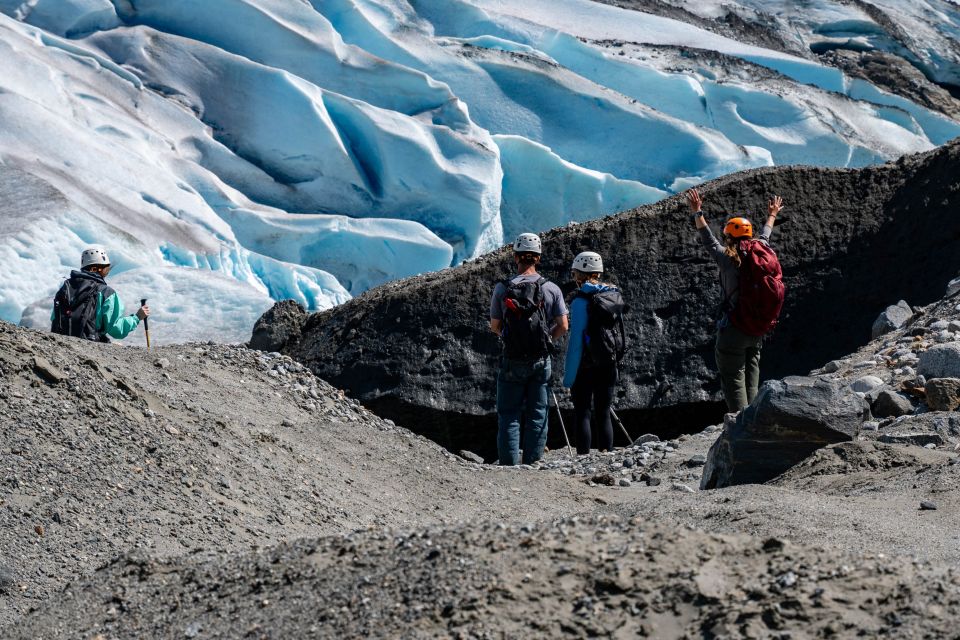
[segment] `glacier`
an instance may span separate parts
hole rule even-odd
[[[43,328],[50,297],[87,244],[105,244],[115,261],[111,281],[131,305],[140,297],[151,298],[162,340],[239,340],[271,301],[291,297],[311,309],[325,309],[394,279],[445,268],[497,248],[517,234],[596,218],[657,200],[713,177],[752,167],[804,163],[853,168],[932,148],[960,134],[960,123],[840,70],[789,52],[744,43],[680,21],[581,0],[139,0],[0,0],[0,256],[12,276],[0,285],[0,318]],[[776,18],[796,33],[797,47],[854,46],[894,49],[858,6],[819,1],[803,12],[788,3],[708,1],[696,7],[703,16],[776,8]],[[936,0],[879,3],[910,27],[912,61],[945,84],[956,79],[957,8]]]

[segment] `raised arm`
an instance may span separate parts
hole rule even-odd
[[[782,197],[776,195],[768,201],[768,216],[758,238],[765,240],[769,240],[772,234],[776,217],[783,208],[783,201]]]
[[[693,215],[694,222],[699,234],[701,243],[714,258],[716,260],[721,260],[724,255],[724,247],[714,235],[707,222],[702,212],[702,198],[697,189],[690,189],[687,193],[687,200]]]

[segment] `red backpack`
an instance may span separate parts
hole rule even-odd
[[[752,336],[762,336],[774,330],[783,305],[785,294],[785,287],[782,280],[782,270],[777,256],[766,243],[758,240],[744,240],[739,243],[738,250],[741,260],[739,272],[739,294],[737,303],[730,315],[730,322],[745,334]]]

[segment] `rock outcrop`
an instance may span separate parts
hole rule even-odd
[[[300,338],[303,325],[306,321],[307,315],[303,306],[294,300],[285,300],[277,303],[262,316],[255,324],[250,342],[250,348],[263,351],[272,352],[278,351],[286,345],[294,345]]]
[[[728,425],[708,453],[700,488],[709,489],[741,484],[766,482],[783,473],[821,447],[835,443],[853,440],[858,434],[862,423],[869,415],[869,408],[861,395],[840,383],[823,378],[789,377],[782,381],[770,381],[764,385],[755,401]]]
[[[720,179],[702,186],[707,217],[715,226],[729,213],[747,214],[759,221],[768,196],[780,193],[787,204],[772,238],[784,268],[787,296],[781,323],[764,348],[762,372],[766,379],[802,373],[853,351],[869,339],[875,318],[894,300],[903,298],[918,306],[940,298],[948,281],[960,271],[960,257],[954,238],[960,235],[960,217],[942,214],[959,205],[960,142],[934,151],[859,171],[794,167],[753,170]],[[428,435],[456,451],[463,447],[489,455],[498,351],[497,338],[486,329],[489,297],[495,282],[510,274],[510,253],[506,248],[459,267],[382,286],[334,309],[309,316],[300,338],[281,349],[380,413]],[[629,346],[616,401],[620,413],[633,435],[695,420],[701,425],[718,421],[722,412],[713,361],[713,319],[718,301],[717,270],[697,240],[681,195],[658,203],[598,221],[564,227],[545,234],[542,272],[570,291],[569,263],[582,249],[599,251],[608,266],[606,279],[619,285],[633,309],[625,321]]]

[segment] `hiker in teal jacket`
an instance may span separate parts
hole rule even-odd
[[[74,270],[55,296],[51,318],[52,332],[102,342],[109,342],[109,338],[123,339],[136,329],[140,322],[150,316],[149,307],[145,305],[139,308],[135,314],[124,315],[124,306],[116,292],[106,284],[105,279],[112,267],[105,251],[100,248],[92,248],[84,251],[81,258],[81,271]]]

